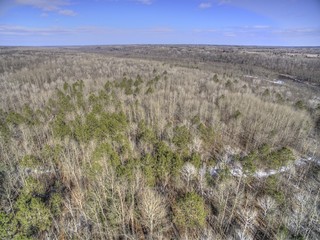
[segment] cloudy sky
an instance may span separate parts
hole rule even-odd
[[[208,44],[241,45],[295,46],[320,46],[320,0],[210,0],[206,1],[198,0],[60,0],[0,0],[0,45],[40,46],[71,45],[124,44]]]

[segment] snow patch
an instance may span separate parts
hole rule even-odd
[[[287,166],[283,166],[276,170],[275,169],[265,170],[258,170],[251,176],[253,176],[257,178],[263,178],[268,177],[273,175],[290,171],[294,166],[301,166],[306,164],[309,162],[313,162],[318,165],[320,166],[320,159],[317,159],[313,157],[309,157],[305,158],[300,158],[291,164]],[[230,166],[228,165],[230,172],[231,175],[237,177],[247,177],[247,176],[243,171],[242,167],[240,166]],[[211,176],[215,177],[219,175],[220,171],[221,171],[227,166],[221,166],[217,165],[217,166],[209,168],[209,172]],[[202,174],[205,169],[200,170]]]
[[[275,84],[283,85],[285,83],[281,80],[273,80],[275,81],[270,81]]]

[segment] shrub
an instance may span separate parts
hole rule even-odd
[[[296,109],[297,109],[301,110],[305,108],[305,105],[303,101],[302,100],[298,100],[294,105]]]
[[[40,123],[39,119],[38,119],[37,115],[41,115],[40,114],[32,110],[29,105],[25,104],[23,108],[23,112],[24,122],[25,120],[26,124],[31,125],[35,125]]]
[[[78,81],[72,84],[72,95],[74,95],[78,92],[83,92],[84,84],[85,83],[81,80],[79,81]]]
[[[188,160],[191,163],[197,168],[199,169],[201,166],[201,157],[199,153],[195,152],[193,152]]]
[[[214,79],[212,80],[216,83],[220,82],[219,81],[217,74],[215,74],[212,79]]]
[[[12,215],[4,212],[0,211],[0,239],[8,239],[12,238],[13,230],[14,230],[12,225],[11,223]]]
[[[142,141],[148,143],[154,143],[156,139],[156,136],[153,130],[148,127],[144,121],[140,121],[138,125],[138,130],[137,137],[139,142]]]
[[[61,113],[59,114],[58,114],[56,118],[52,124],[52,130],[55,137],[62,139],[71,134],[71,130],[70,126],[66,123],[64,119],[64,115]]]
[[[156,171],[155,173],[156,168],[156,166],[155,168],[156,163],[155,159],[150,154],[146,154],[141,160],[141,168],[146,180],[147,184],[151,187],[152,187],[155,185],[156,181]]]
[[[93,160],[97,162],[100,160],[102,160],[104,158],[108,159],[110,162],[111,166],[116,167],[120,165],[121,164],[119,156],[116,151],[113,150],[112,146],[108,143],[102,143],[97,147],[93,153]]]
[[[216,132],[213,127],[209,126],[209,127],[206,126],[202,123],[200,123],[198,127],[198,128],[202,142],[202,147],[203,145],[204,150],[208,151],[219,150],[221,146],[221,141],[220,143],[218,135]]]
[[[50,209],[45,204],[42,199],[36,196],[44,194],[45,190],[45,186],[42,182],[30,177],[26,179],[25,184],[20,193],[13,207],[14,212],[7,214],[0,211],[0,237],[3,239],[21,239],[38,238],[41,233],[48,230],[51,227],[52,221]]]
[[[7,116],[6,118],[6,122],[9,124],[11,124],[18,125],[23,123],[25,119],[24,118],[22,115],[16,112],[10,111]]]
[[[14,222],[18,233],[22,235],[27,237],[34,236],[40,233],[49,229],[51,225],[51,215],[50,211],[40,199],[35,197],[29,196],[31,195],[21,194],[18,199],[15,205],[15,209],[16,213],[15,212]]]
[[[190,132],[186,126],[182,126],[180,127],[176,127],[174,130],[174,136],[172,140],[175,145],[181,150],[187,148],[190,143],[191,143],[192,137]]]
[[[6,142],[8,142],[10,140],[11,134],[10,130],[6,122],[5,121],[0,119],[0,139],[2,139]]]
[[[283,97],[280,93],[276,93],[276,101],[279,103],[284,103],[285,99]]]
[[[263,97],[267,97],[270,96],[270,90],[269,89],[265,89],[262,95]]]
[[[225,87],[230,90],[233,88],[233,83],[229,80],[225,83]]]
[[[35,156],[31,155],[27,155],[25,156],[24,156],[20,162],[20,166],[30,168],[34,168],[38,167],[43,163],[40,161]]]
[[[73,130],[73,134],[75,138],[78,142],[88,142],[92,136],[92,134],[90,137],[90,132],[89,132],[86,124],[82,122],[82,121],[80,116],[77,116],[75,120],[72,122],[71,123]]]
[[[152,94],[154,91],[154,89],[150,86],[145,93],[145,94],[149,95],[147,94]]]
[[[107,81],[104,86],[105,91],[109,93],[111,90],[113,86],[112,82],[108,81]]]
[[[275,199],[278,204],[282,204],[284,203],[286,199],[284,193],[279,187],[279,180],[277,176],[275,175],[271,176],[270,176],[266,179],[265,188],[266,193]]]
[[[58,217],[60,214],[61,213],[62,201],[63,200],[60,194],[58,193],[53,193],[50,197],[50,203],[49,201],[50,206],[50,210],[53,215],[53,216]]]
[[[237,120],[238,119],[240,118],[242,114],[241,113],[239,110],[236,110],[234,114],[233,113],[232,118]]]
[[[193,228],[204,227],[206,220],[206,213],[204,200],[199,195],[194,192],[188,192],[183,198],[179,200],[173,208],[174,210],[174,222],[179,226],[183,228]]]
[[[59,110],[59,111],[64,113],[73,110],[73,106],[71,101],[71,97],[70,96],[63,93],[62,91],[58,90],[57,93],[57,98],[58,98],[57,102],[57,106]]]
[[[66,93],[70,88],[70,85],[66,82],[63,84],[63,89]]]
[[[273,169],[278,168],[284,166],[295,159],[292,150],[286,147],[279,149],[272,150],[269,145],[265,144],[264,144],[257,150],[255,150],[250,153],[246,156],[241,159],[243,166],[247,173],[254,173],[256,169],[257,166],[262,166]]]
[[[277,168],[281,167],[285,165],[289,162],[294,160],[295,159],[293,153],[289,148],[285,147],[284,147],[280,149],[272,152],[267,156],[267,158],[270,163],[271,167]]]
[[[154,154],[155,164],[154,169],[155,167],[156,172],[156,176],[160,179],[164,178],[166,176],[177,176],[183,164],[180,157],[169,148],[165,143],[161,141],[155,144]]]
[[[201,123],[200,118],[200,116],[199,115],[195,115],[191,120],[191,122],[193,125],[197,125],[197,126]]]
[[[256,163],[258,157],[258,153],[255,151],[252,152],[243,158],[241,159],[244,171],[247,173],[252,174],[256,171],[256,167],[255,163]]]

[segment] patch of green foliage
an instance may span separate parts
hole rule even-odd
[[[108,93],[110,92],[113,86],[113,83],[109,81],[107,81],[104,86],[105,91]]]
[[[59,112],[65,113],[68,112],[72,111],[74,107],[72,103],[72,101],[71,97],[67,94],[66,94],[62,91],[61,90],[57,90],[57,101],[55,107],[57,107]]]
[[[10,141],[11,135],[11,133],[9,127],[6,122],[5,119],[1,119],[0,117],[0,139],[2,139],[6,142]],[[1,110],[0,113],[1,115]]]
[[[170,147],[165,144],[164,142],[160,141],[155,144],[153,156],[155,163],[154,170],[155,168],[156,175],[158,179],[162,179],[163,178],[169,174],[169,176],[177,176],[183,164],[182,160],[181,159],[178,154],[173,152]]]
[[[225,87],[230,90],[233,88],[233,83],[229,80],[225,83]]]
[[[196,152],[192,152],[188,159],[187,160],[191,163],[197,168],[199,169],[201,166],[201,158],[200,154]]]
[[[42,162],[34,156],[32,155],[27,155],[23,157],[20,162],[20,166],[30,168],[34,168],[38,167],[42,165]]]
[[[134,93],[136,88],[140,85],[139,81],[137,82],[130,78],[128,80],[125,76],[122,80],[115,83],[115,87],[119,88],[123,90],[125,90],[124,91],[126,95],[130,95]]]
[[[156,164],[155,160],[151,154],[146,154],[141,160],[141,165],[142,171],[145,177],[145,179],[148,185],[152,187],[155,186],[156,182],[155,170]]]
[[[61,213],[61,211],[63,199],[59,193],[53,193],[50,197],[49,205],[50,207],[51,212],[53,216],[58,217]]]
[[[137,138],[139,142],[151,143],[155,143],[156,139],[156,136],[153,130],[149,127],[148,127],[144,121],[140,121],[138,125],[138,129]]]
[[[101,174],[103,170],[104,165],[105,167],[104,161],[108,161],[111,166],[115,169],[121,164],[120,158],[118,154],[112,147],[109,143],[105,142],[100,144],[99,144],[93,153],[91,162],[86,166],[86,168],[88,176],[93,178]]]
[[[294,107],[297,109],[301,110],[305,108],[305,105],[303,101],[301,100],[297,100],[299,101],[295,102]]]
[[[40,123],[39,118],[38,119],[39,111],[38,113],[33,110],[29,105],[26,104],[23,106],[23,110],[22,110],[25,123],[30,126],[37,125]]]
[[[150,86],[145,93],[145,94],[149,95],[147,94],[152,94],[154,91],[154,89]]]
[[[72,134],[77,141],[86,143],[91,140],[95,139],[99,141],[103,141],[103,140],[111,138],[113,140],[118,139],[122,139],[124,134],[127,129],[127,119],[124,113],[120,112],[121,113],[109,113],[102,111],[102,109],[95,108],[93,111],[87,114],[83,117],[77,116],[70,124],[72,127]]]
[[[292,150],[286,147],[285,147],[278,149],[272,150],[269,146],[265,144],[256,150],[253,151],[246,156],[240,159],[243,165],[244,169],[247,173],[254,173],[257,167],[259,166],[265,167],[271,169],[277,169],[283,166],[284,166],[295,159]]]
[[[221,144],[219,140],[219,137],[217,133],[213,127],[204,125],[203,123],[200,123],[198,127],[199,134],[202,141],[202,147],[203,147],[205,151],[212,151],[217,150],[219,149]]]
[[[2,211],[0,211],[0,239],[10,239],[10,238],[13,234],[14,229],[11,228],[13,228],[11,224],[12,215],[10,214],[8,214]]]
[[[40,234],[50,229],[52,224],[52,213],[50,207],[44,202],[42,198],[38,197],[45,192],[45,185],[38,180],[30,177],[26,179],[25,184],[20,193],[18,197],[14,203],[14,211],[10,213],[7,213],[0,211],[0,235],[1,239],[34,239],[38,238]],[[58,212],[61,205],[54,204],[55,206],[53,209]],[[57,199],[53,199],[51,200],[57,202]]]
[[[45,145],[42,150],[41,153],[41,159],[45,159],[47,163],[48,162],[51,162],[57,165],[58,164],[60,163],[60,158],[63,151],[63,149],[61,145],[56,145],[52,146],[48,145]]]
[[[18,125],[23,123],[24,121],[24,117],[20,114],[16,112],[12,111],[11,111],[7,114],[6,121],[9,124]]]
[[[25,237],[30,237],[44,231],[49,230],[52,220],[50,210],[46,206],[41,200],[41,199],[24,194],[21,194],[18,199],[15,205],[15,210],[16,212],[14,217],[14,221],[16,226],[17,232],[22,237],[27,236]]]
[[[71,129],[67,122],[66,123],[64,115],[63,113],[59,113],[56,117],[52,124],[52,128],[53,134],[56,138],[62,139],[66,137],[67,136],[71,135]]]
[[[265,89],[262,95],[263,97],[267,97],[270,96],[270,90],[269,89]]]
[[[256,162],[258,158],[258,154],[257,151],[252,151],[252,152],[243,158],[241,159],[243,168],[244,169],[246,173],[253,174],[256,170],[256,166],[255,162]]]
[[[266,179],[265,186],[265,192],[269,195],[273,197],[276,201],[280,205],[285,203],[286,198],[283,191],[280,187],[279,184],[279,180],[277,176],[275,175],[271,176],[270,176]]]
[[[178,201],[173,208],[174,212],[174,222],[179,226],[183,228],[189,228],[193,229],[195,228],[204,227],[206,220],[206,215],[205,204],[203,198],[196,193],[194,192],[189,192],[182,198],[178,200]]]
[[[211,79],[216,83],[220,82],[219,81],[217,74],[214,74],[213,78]]]
[[[183,150],[189,147],[188,146],[190,143],[191,145],[192,137],[192,136],[189,130],[186,126],[179,126],[181,127],[176,127],[174,130],[174,135],[172,141],[177,147],[179,150]]]
[[[276,102],[279,103],[284,103],[285,101],[285,100],[281,94],[280,93],[276,93]]]
[[[111,164],[111,165],[115,167],[121,164],[120,159],[116,151],[113,150],[112,146],[108,143],[102,143],[102,144],[98,146],[96,150],[94,151],[93,156],[94,159],[100,159],[104,157],[107,157]]]

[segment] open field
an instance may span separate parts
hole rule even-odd
[[[55,47],[0,47],[0,239],[274,239],[320,239],[319,185],[320,181],[320,48],[284,48],[190,45],[126,45],[118,46]]]

